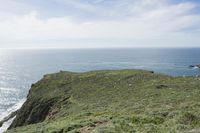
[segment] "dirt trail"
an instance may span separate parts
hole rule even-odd
[[[102,121],[104,122],[96,122],[94,125],[86,126],[80,129],[80,133],[90,133],[96,128],[107,124],[109,122],[105,121]]]

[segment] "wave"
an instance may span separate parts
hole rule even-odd
[[[25,99],[23,99],[21,100],[13,106],[5,111],[5,112],[0,113],[0,120],[1,122],[4,118],[8,116],[12,113],[16,111],[22,106],[25,101]],[[14,119],[16,117],[12,118],[7,121],[3,123],[2,127],[0,127],[0,133],[2,133],[7,130],[7,129],[10,125]]]
[[[16,91],[16,89],[14,88],[10,88],[0,87],[0,90],[3,91]]]
[[[199,67],[195,66],[194,65],[193,69],[199,69]]]
[[[12,122],[15,118],[15,117],[12,118],[8,120],[9,121],[4,122],[1,128],[0,129],[0,133],[2,133],[6,131],[8,129]]]

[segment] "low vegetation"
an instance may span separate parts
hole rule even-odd
[[[27,100],[21,109],[17,112],[17,116],[9,129],[6,133],[142,133],[174,133],[178,132],[183,133],[194,132],[200,132],[200,77],[173,77],[142,70],[109,70],[107,71],[95,71],[83,73],[61,72],[54,74],[45,75],[43,79],[32,85]]]

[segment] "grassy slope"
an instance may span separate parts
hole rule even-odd
[[[42,80],[32,86],[26,102],[19,112],[11,128],[7,133],[19,132],[20,133],[35,133],[39,132],[44,133],[60,133],[67,132],[72,133],[79,132],[83,133],[116,132],[122,133],[135,132],[158,132],[162,133],[175,132],[194,132],[200,130],[200,77],[173,77],[162,75],[140,70],[119,70],[117,71],[96,71],[84,73],[78,73],[62,72],[55,74],[46,75]]]

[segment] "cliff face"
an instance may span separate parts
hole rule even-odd
[[[72,73],[62,72],[60,73],[49,75],[45,75],[44,78],[35,84],[32,84],[31,88],[27,97],[26,101],[19,111],[19,112],[11,125],[9,129],[12,128],[41,122],[45,120],[46,119],[50,119],[47,117],[51,117],[51,113],[53,113],[54,109],[61,104],[61,100],[65,99],[66,100],[67,100],[68,94],[71,88],[70,83],[71,83],[71,79]]]
[[[82,73],[61,72],[54,74],[45,75],[43,79],[32,85],[26,101],[20,110],[18,111],[15,119],[7,132],[10,133],[16,132],[23,133],[33,133],[37,132],[48,133],[81,132],[79,133],[102,132],[169,132],[196,131],[200,126],[200,115],[199,111],[200,107],[200,77],[172,77],[141,70],[119,70],[117,71],[97,71]]]

